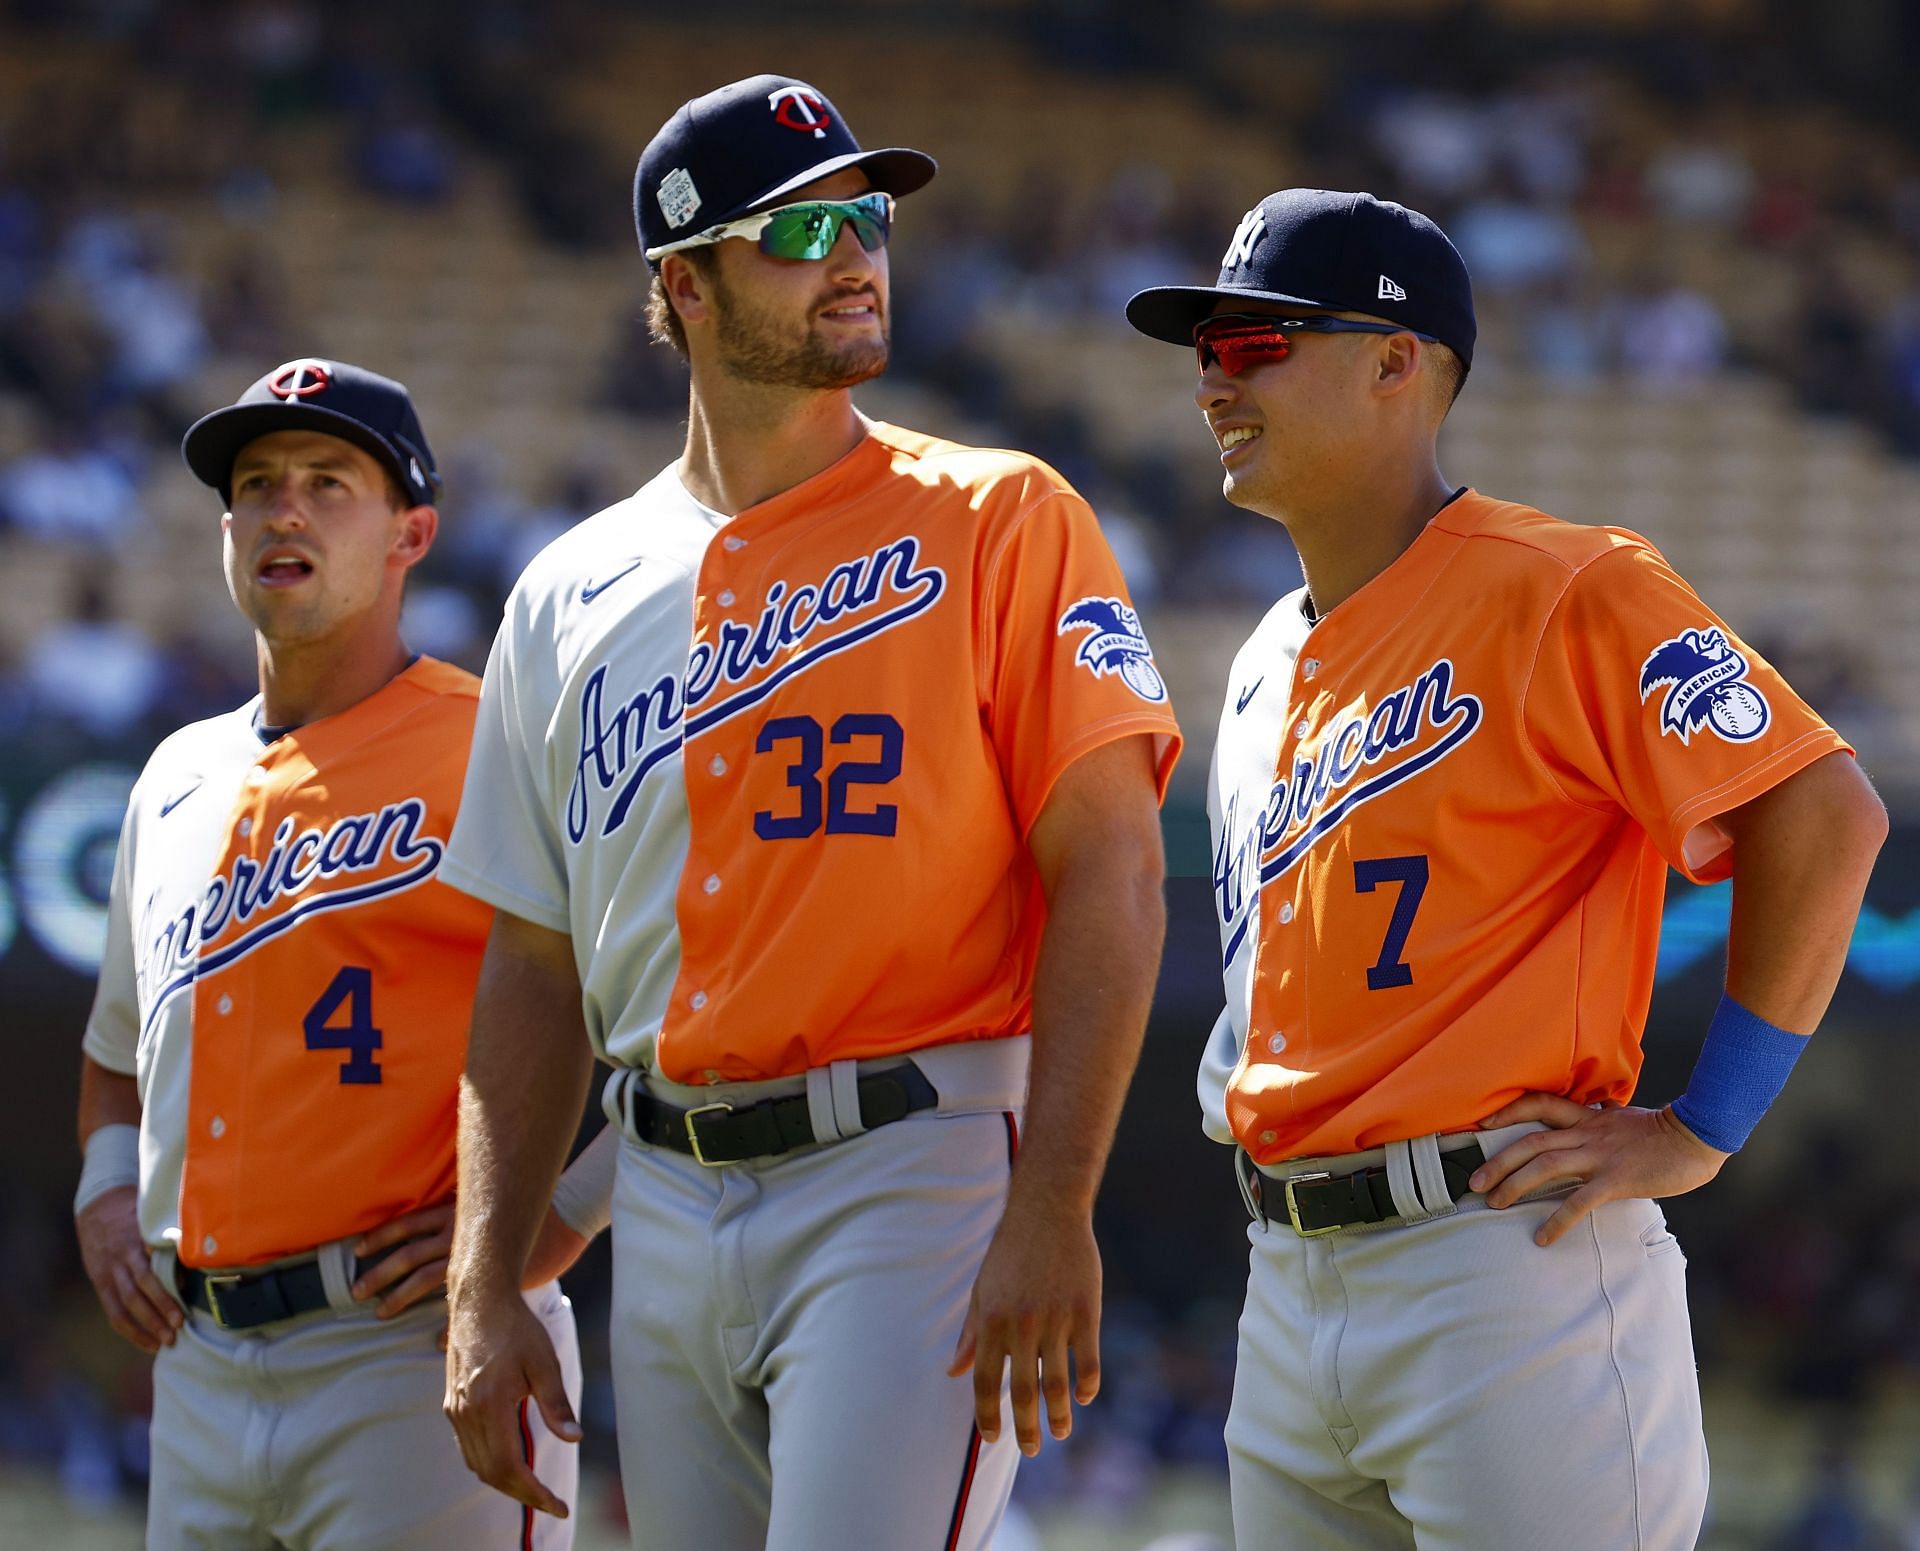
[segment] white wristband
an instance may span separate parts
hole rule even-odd
[[[138,1186],[140,1129],[136,1125],[120,1123],[99,1126],[90,1133],[85,1144],[83,1167],[74,1203],[76,1217],[103,1194],[124,1186]]]
[[[618,1159],[619,1132],[611,1124],[601,1130],[561,1176],[552,1199],[552,1207],[566,1225],[583,1238],[590,1240],[610,1224],[611,1202]]]

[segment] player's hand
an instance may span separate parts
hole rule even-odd
[[[356,1258],[365,1259],[398,1245],[352,1283],[351,1296],[361,1301],[380,1296],[375,1315],[388,1320],[444,1288],[452,1242],[455,1208],[451,1199],[393,1218],[367,1233],[352,1247]]]
[[[1702,1142],[1668,1110],[1615,1106],[1595,1110],[1558,1095],[1530,1092],[1483,1119],[1481,1127],[1492,1128],[1528,1121],[1544,1122],[1550,1129],[1525,1135],[1504,1148],[1472,1174],[1470,1188],[1485,1194],[1494,1209],[1506,1208],[1528,1193],[1572,1182],[1578,1186],[1536,1232],[1536,1244],[1551,1245],[1597,1206],[1618,1199],[1657,1199],[1687,1193],[1714,1178],[1729,1156]]]
[[[564,1441],[577,1443],[583,1435],[566,1394],[560,1363],[544,1325],[516,1292],[487,1303],[456,1301],[449,1326],[448,1379],[443,1411],[456,1432],[466,1464],[481,1481],[514,1499],[563,1520],[570,1510],[532,1471],[524,1456],[520,1412],[529,1396],[537,1404],[550,1430]]]
[[[1100,1378],[1098,1344],[1103,1269],[1089,1220],[1062,1221],[1037,1214],[1016,1215],[1011,1207],[988,1249],[973,1290],[970,1309],[948,1374],[955,1377],[973,1371],[977,1428],[983,1441],[994,1442],[1000,1434],[1002,1376],[1012,1362],[1010,1387],[1017,1444],[1025,1456],[1037,1455],[1041,1445],[1039,1402],[1044,1399],[1049,1427],[1056,1440],[1071,1433],[1073,1401],[1088,1405],[1098,1393]]]
[[[102,1193],[76,1217],[76,1230],[84,1266],[112,1329],[142,1351],[151,1354],[173,1343],[186,1314],[154,1273],[149,1253],[140,1233],[137,1214],[137,1186],[127,1185]]]

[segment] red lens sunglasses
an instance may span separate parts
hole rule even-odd
[[[1192,332],[1201,373],[1216,361],[1227,376],[1235,377],[1251,366],[1281,361],[1290,354],[1292,333],[1355,333],[1388,334],[1407,332],[1427,343],[1437,343],[1436,337],[1389,323],[1377,323],[1320,316],[1296,319],[1267,315],[1219,314],[1202,321]]]

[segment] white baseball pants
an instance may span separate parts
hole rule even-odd
[[[1001,1439],[986,1446],[974,1429],[972,1376],[947,1377],[978,1269],[1003,1212],[1018,1122],[1014,1112],[943,1114],[930,1110],[833,1145],[709,1170],[684,1154],[623,1142],[614,1204],[612,1345],[622,1473],[635,1551],[986,1551],[1004,1511],[1019,1456],[1004,1395]]]
[[[337,1306],[248,1331],[227,1331],[196,1309],[155,1362],[147,1541],[151,1551],[565,1551],[572,1544],[572,1523],[528,1510],[471,1475],[442,1411],[446,1360],[437,1343],[447,1310],[437,1298],[384,1322],[346,1297],[343,1269],[328,1278]],[[578,1511],[578,1449],[547,1432],[536,1407],[528,1407],[524,1431],[537,1475]],[[580,1404],[581,1366],[572,1309],[555,1282],[526,1294],[554,1342],[575,1408]]]
[[[1436,1138],[1395,1144],[1394,1195],[1409,1221],[1302,1238],[1286,1225],[1280,1182],[1268,1177],[1262,1194],[1278,1220],[1250,1225],[1251,1266],[1227,1436],[1238,1551],[1685,1551],[1695,1545],[1705,1508],[1708,1469],[1684,1284],[1685,1260],[1656,1203],[1634,1199],[1601,1206],[1551,1247],[1536,1246],[1532,1235],[1559,1204],[1554,1196],[1494,1211],[1477,1195],[1430,1213],[1419,1182],[1438,1178]],[[1388,1150],[1284,1164],[1285,1172],[1345,1172],[1389,1163]],[[1490,1154],[1532,1125],[1487,1134]]]

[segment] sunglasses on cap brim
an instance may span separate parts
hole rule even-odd
[[[1356,333],[1381,334],[1410,333],[1426,343],[1439,343],[1435,336],[1391,323],[1350,320],[1324,316],[1292,319],[1260,314],[1219,314],[1201,321],[1192,332],[1200,371],[1204,371],[1217,361],[1224,374],[1233,378],[1251,366],[1282,361],[1290,354],[1292,333]]]
[[[887,193],[873,192],[848,200],[812,200],[781,206],[717,225],[687,238],[645,250],[645,259],[654,263],[667,254],[736,237],[756,239],[760,250],[771,257],[793,260],[820,260],[833,250],[843,227],[850,223],[863,250],[872,253],[888,243],[895,200]]]

